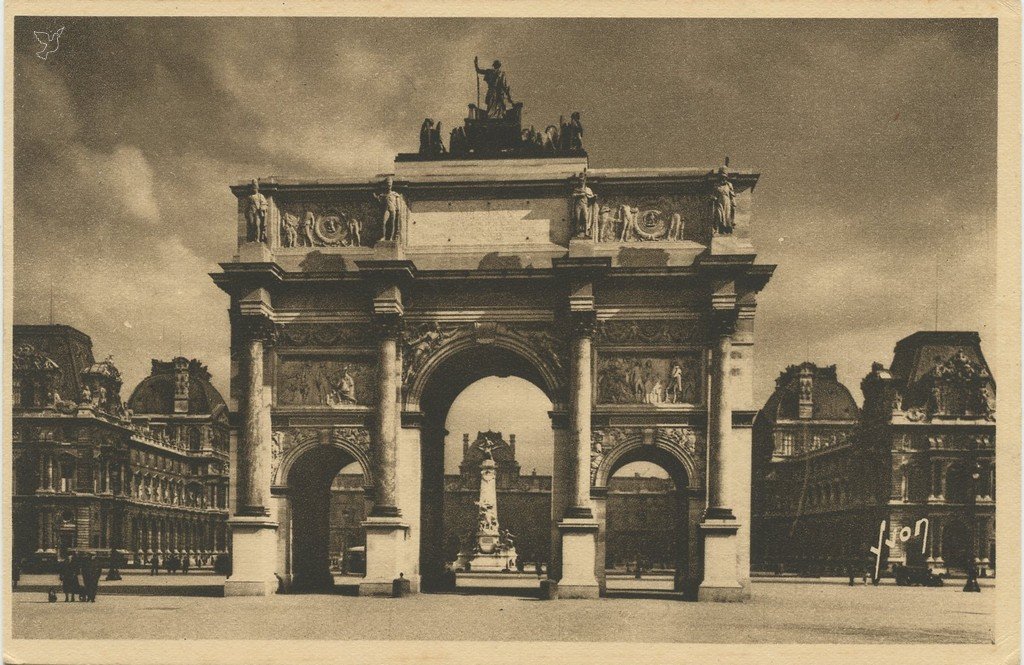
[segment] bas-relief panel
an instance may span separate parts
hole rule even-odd
[[[280,246],[285,248],[294,247],[347,247],[370,246],[381,239],[382,233],[380,205],[367,193],[366,200],[352,199],[297,199],[280,195],[276,202],[280,212]]]
[[[279,406],[314,406],[334,408],[342,408],[359,405],[373,405],[376,400],[375,364],[367,358],[330,356],[319,356],[279,357],[276,375],[276,401]]]
[[[637,196],[624,194],[614,194],[607,196],[599,197],[596,231],[599,242],[613,242],[674,241],[685,240],[706,244],[710,238],[711,203],[706,198],[694,195]]]
[[[598,402],[606,404],[698,404],[702,402],[702,370],[701,355],[699,351],[673,353],[633,352],[607,352],[599,351],[597,361],[598,391]]]

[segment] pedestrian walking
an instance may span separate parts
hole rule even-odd
[[[65,596],[64,602],[74,602],[81,586],[79,579],[79,565],[74,554],[70,554],[61,565],[59,576],[61,582],[62,590]]]
[[[186,575],[189,571],[190,563],[190,556],[186,554],[182,557],[181,568],[181,572]]]
[[[90,602],[95,602],[100,577],[102,570],[95,558],[95,553],[89,551],[82,563],[82,573],[85,595],[85,601]]]
[[[151,557],[150,566],[150,575],[157,575],[159,572],[159,557],[154,553]]]

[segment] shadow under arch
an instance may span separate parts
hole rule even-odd
[[[597,469],[594,480],[595,508],[602,524],[598,544],[598,577],[603,581],[604,595],[619,598],[665,598],[681,592],[684,599],[695,599],[700,580],[699,557],[699,539],[694,527],[698,511],[704,507],[700,499],[703,494],[699,465],[687,451],[663,435],[656,434],[647,444],[638,432],[609,451]],[[672,523],[664,525],[673,568],[671,593],[668,589],[609,589],[606,569],[609,557],[609,549],[622,550],[625,542],[609,543],[608,534],[613,531],[629,542],[630,535],[622,516],[614,514],[619,510],[625,510],[625,505],[617,505],[618,496],[608,491],[609,480],[623,467],[634,462],[647,462],[657,465],[669,475],[674,487],[668,498]],[[649,534],[643,538],[633,533],[638,558],[643,547],[659,540]]]
[[[290,520],[291,590],[298,592],[322,591],[329,592],[334,591],[334,580],[331,570],[331,520],[332,484],[339,471],[353,462],[358,462],[363,472],[364,486],[369,486],[369,467],[363,453],[359,456],[349,447],[335,443],[321,444],[306,442],[294,448],[278,470],[278,478],[286,482]]]
[[[542,391],[554,405],[558,404],[563,388],[558,372],[520,341],[500,337],[483,344],[467,333],[451,340],[428,360],[411,383],[406,404],[418,404],[423,415],[421,430],[421,473],[420,556],[421,590],[426,591],[450,591],[452,581],[444,567],[454,559],[450,543],[445,542],[444,506],[445,498],[444,475],[444,443],[447,432],[445,425],[450,410],[457,397],[473,383],[491,376],[502,378],[513,376],[526,380]]]

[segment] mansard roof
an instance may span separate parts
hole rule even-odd
[[[151,375],[142,380],[134,390],[128,401],[128,405],[136,415],[159,414],[174,414],[175,373],[174,362],[152,359]],[[222,407],[226,408],[225,401],[217,389],[212,385],[211,376],[206,366],[196,359],[190,359],[188,363],[189,381],[189,415],[210,415]]]
[[[820,367],[810,362],[788,366],[776,380],[776,389],[766,402],[762,410],[762,416],[774,423],[780,420],[799,420],[800,382],[801,371],[806,368],[812,372],[812,401],[813,405],[811,418],[801,419],[808,422],[821,421],[854,421],[858,418],[859,410],[848,388],[837,379],[836,365]]]

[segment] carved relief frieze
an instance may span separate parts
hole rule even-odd
[[[592,430],[591,457],[591,483],[596,484],[598,471],[608,455],[631,439],[639,439],[649,446],[657,441],[676,448],[690,458],[698,469],[702,468],[705,446],[705,438],[703,433],[687,426],[677,427],[609,427]]]
[[[638,352],[598,352],[597,365],[598,402],[606,404],[669,404],[692,405],[700,404],[702,400],[702,362],[700,352],[688,352],[655,354]]]
[[[405,331],[403,354],[403,382],[408,383],[409,379],[420,372],[428,359],[448,342],[460,334],[471,330],[471,324],[443,324],[434,322],[408,326]]]
[[[600,198],[596,205],[597,211],[596,231],[599,242],[623,242],[678,241],[686,240],[706,243],[710,229],[710,211],[706,201],[695,195],[638,196],[613,195]]]
[[[376,401],[375,364],[368,358],[330,355],[314,356],[285,356],[278,358],[277,373],[277,405],[282,406],[316,406],[338,408],[359,405],[373,405]]]
[[[703,451],[704,443],[702,435],[692,428],[686,427],[673,427],[669,428],[659,428],[658,432],[662,438],[684,451],[694,457]]]
[[[335,427],[331,432],[331,440],[335,443],[347,446],[368,452],[371,446],[371,437],[368,429],[359,427]]]
[[[280,242],[282,247],[352,247],[367,246],[380,238],[379,214],[373,198],[367,197],[366,201],[358,200],[332,201],[286,200],[277,201],[280,211]]]
[[[551,323],[529,323],[513,324],[501,322],[483,324],[430,322],[407,326],[404,337],[403,368],[403,381],[407,386],[411,379],[419,374],[429,359],[459,335],[472,335],[479,342],[493,343],[500,339],[513,340],[525,347],[531,349],[550,370],[559,382],[564,382],[565,361],[568,351],[568,342],[553,334]]]
[[[368,322],[347,324],[333,323],[294,323],[278,325],[278,346],[283,347],[325,347],[348,346],[375,346],[376,340],[372,324]]]
[[[594,343],[601,345],[643,346],[658,345],[677,345],[700,344],[705,341],[705,324],[700,320],[614,320],[602,321],[598,327]]]
[[[286,455],[292,450],[298,447],[322,442],[345,446],[351,450],[360,450],[368,453],[371,446],[371,438],[369,430],[363,427],[334,427],[330,428],[316,427],[300,427],[283,430],[275,430],[272,435],[271,454],[271,473],[277,484],[285,484],[287,479],[277,477],[281,463]]]

